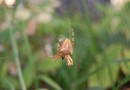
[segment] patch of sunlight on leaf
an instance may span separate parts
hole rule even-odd
[[[56,82],[49,77],[45,75],[41,75],[43,76],[40,76],[40,79],[46,83],[54,89],[57,90],[63,90]]]
[[[118,74],[119,69],[119,65],[113,63],[109,64],[107,63],[110,62],[108,63],[113,62],[118,58],[119,58],[121,50],[121,46],[113,45],[109,46],[111,47],[105,48],[105,51],[103,55],[101,53],[101,58],[96,58],[100,60],[96,60],[101,62],[99,62],[94,64],[93,65],[90,69],[90,72],[94,70],[96,70],[96,68],[101,67],[99,71],[95,72],[93,75],[92,74],[88,80],[88,86],[91,87],[95,87],[100,86],[104,88],[106,88],[110,86],[112,86],[112,85],[116,80],[116,78]]]
[[[55,62],[53,59],[46,59],[44,60],[39,62],[39,66],[38,64],[37,69],[41,72],[47,72],[51,70],[57,69],[57,68],[61,67],[61,62],[59,60]]]
[[[121,63],[121,68],[123,72],[127,75],[129,75],[130,73],[130,62],[123,62],[125,63]],[[126,49],[124,51],[125,57],[126,59],[130,58],[130,51]]]
[[[109,58],[109,60],[114,60],[120,58],[122,47],[121,45],[112,45],[107,48],[106,49],[107,55]]]
[[[119,69],[117,65],[116,67],[116,63],[115,66],[114,64],[110,65],[109,69],[110,67],[111,69],[112,79],[113,79],[111,82],[111,78],[108,71],[108,66],[107,68],[104,64],[104,68],[103,66],[102,69],[96,73],[95,73],[89,77],[88,82],[88,86],[90,87],[94,87],[101,86],[102,88],[106,88],[112,85],[112,82],[115,82],[118,72]],[[96,66],[91,67],[94,68],[96,69]]]

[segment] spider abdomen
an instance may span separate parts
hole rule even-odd
[[[62,44],[60,50],[59,51],[65,54],[72,54],[72,45],[70,39],[66,38]]]

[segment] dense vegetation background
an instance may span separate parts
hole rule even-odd
[[[129,90],[130,88],[130,50],[130,24],[129,26],[130,20],[130,5],[129,0],[78,0],[15,0],[0,0],[0,90]],[[63,37],[69,37],[71,40],[71,29],[73,29],[75,34],[75,39],[74,52],[72,56],[74,62],[74,66],[68,67],[66,64],[66,60],[59,59],[56,63],[50,56],[57,53],[56,48],[59,39]]]

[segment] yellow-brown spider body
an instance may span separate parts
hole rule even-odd
[[[58,54],[54,56],[55,61],[56,60],[61,57],[63,60],[64,58],[67,59],[67,65],[69,66],[73,65],[73,61],[71,57],[69,56],[72,55],[73,51],[74,39],[74,34],[72,31],[72,42],[69,38],[61,39],[60,39],[58,44],[57,47]]]
[[[71,55],[73,50],[72,47],[72,45],[70,39],[66,38],[61,45],[62,46],[56,47],[59,49],[57,49],[59,53],[60,56],[61,54],[61,57],[65,58],[66,55]]]

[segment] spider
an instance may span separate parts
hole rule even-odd
[[[72,29],[72,41],[68,38],[63,38],[59,39],[58,45],[57,46],[57,50],[58,54],[53,56],[53,57],[55,60],[56,61],[60,58],[64,59],[64,57],[67,61],[67,65],[69,66],[73,65],[73,61],[70,55],[72,55],[73,51],[74,39],[74,33]]]

